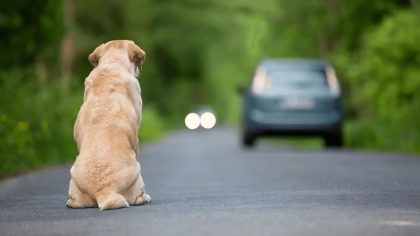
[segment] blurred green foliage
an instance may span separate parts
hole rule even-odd
[[[11,68],[30,67],[38,61],[50,59],[57,56],[54,52],[58,47],[62,35],[64,31],[62,24],[62,7],[63,5],[61,1],[43,0],[32,1],[20,0],[14,0],[13,2],[1,4],[0,9],[0,50],[1,54],[0,59],[0,69],[5,70]]]
[[[41,166],[48,163],[60,163],[74,158],[76,151],[72,135],[73,123],[82,100],[84,79],[91,69],[86,57],[99,44],[112,39],[133,39],[148,53],[140,80],[144,105],[143,122],[140,134],[142,142],[159,138],[165,130],[182,126],[185,114],[201,104],[210,105],[216,111],[219,121],[234,124],[239,122],[241,98],[235,93],[237,86],[249,83],[256,64],[265,57],[301,57],[324,58],[336,66],[345,93],[348,118],[346,125],[347,146],[358,148],[370,148],[420,153],[419,96],[415,96],[420,89],[420,53],[419,0],[292,0],[233,0],[229,1],[213,0],[37,0],[31,1],[17,0],[0,6],[0,108],[0,175]]]
[[[140,129],[139,136],[139,141],[141,144],[148,141],[152,140],[156,140],[162,136],[165,125],[157,112],[153,108],[148,106],[143,109],[142,114],[142,122],[148,125],[142,125]]]
[[[63,94],[62,85],[59,81],[43,85],[39,85],[34,81],[33,77],[21,71],[0,72],[1,95],[0,132],[1,141],[0,144],[0,174],[6,174],[13,171],[22,171],[38,167],[51,163],[59,163],[74,158],[76,154],[76,147],[73,141],[72,133],[73,131],[73,123],[77,114],[75,108],[81,105],[83,92],[80,88],[71,93]]]
[[[359,121],[348,127],[349,145],[356,147],[377,148],[389,150],[397,149],[407,152],[420,153],[420,101],[419,93],[420,89],[420,35],[420,16],[408,10],[400,10],[386,17],[378,27],[366,34],[361,49],[353,57],[352,68],[347,68],[346,73],[350,82],[351,92],[349,98],[358,114]]]

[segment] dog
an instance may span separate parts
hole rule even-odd
[[[70,171],[71,177],[69,187],[69,198],[67,202],[67,208],[79,208],[98,207],[102,210],[129,207],[129,205],[140,205],[151,202],[151,198],[145,191],[145,186],[140,171],[140,164],[136,158],[138,154],[138,130],[140,126],[142,105],[141,90],[137,78],[139,74],[138,66],[142,66],[145,60],[146,55],[144,51],[132,41],[126,40],[113,40],[99,46],[88,56],[89,61],[94,67],[85,81],[84,100],[77,117],[74,127],[74,136],[79,153]]]

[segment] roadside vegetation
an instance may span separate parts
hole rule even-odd
[[[416,0],[348,0],[268,0],[254,1],[188,0],[166,1],[140,0],[91,0],[42,0],[30,1],[16,0],[0,7],[0,140],[0,176],[75,159],[76,149],[72,136],[73,124],[82,100],[84,79],[91,68],[87,60],[88,54],[99,44],[112,39],[132,39],[145,49],[147,57],[140,80],[144,102],[143,121],[140,138],[142,143],[157,139],[166,131],[182,126],[185,114],[200,104],[207,104],[215,109],[220,123],[239,124],[241,104],[236,88],[249,82],[255,66],[261,59],[271,57],[296,57],[325,58],[335,66],[343,86],[347,117],[345,128],[345,142],[347,147],[414,153],[420,153],[420,46],[420,1]]]

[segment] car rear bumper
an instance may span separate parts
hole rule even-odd
[[[245,123],[244,123],[246,132],[260,135],[263,134],[290,135],[320,135],[328,133],[340,132],[343,118],[343,114],[341,111],[335,110],[328,112],[308,112],[310,111],[302,112],[262,112],[256,109],[254,109],[245,115]]]

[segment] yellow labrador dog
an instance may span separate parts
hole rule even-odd
[[[79,152],[75,162],[70,171],[71,176],[67,206],[72,208],[98,207],[102,210],[127,207],[131,205],[140,205],[151,201],[150,196],[145,193],[144,186],[140,171],[140,165],[136,158],[138,150],[138,131],[141,120],[142,102],[139,83],[136,78],[139,74],[138,66],[142,65],[145,59],[145,52],[132,41],[124,40],[114,40],[98,46],[89,56],[90,63],[95,67],[85,81],[84,101],[79,112],[74,128],[74,136]]]

